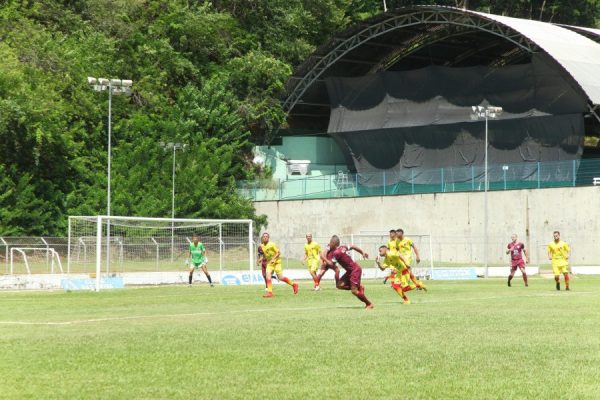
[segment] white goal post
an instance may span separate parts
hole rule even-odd
[[[107,216],[70,216],[68,227],[68,257],[67,272],[72,273],[82,273],[89,274],[96,279],[96,291],[101,287],[101,276],[150,276],[160,284],[160,277],[166,274],[176,272],[182,273],[186,270],[185,261],[189,254],[189,245],[193,235],[198,235],[207,252],[207,256],[210,260],[209,270],[222,272],[228,270],[254,271],[253,221],[249,219],[198,219]]]

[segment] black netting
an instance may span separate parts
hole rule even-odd
[[[329,132],[348,154],[365,185],[381,184],[374,172],[386,170],[387,184],[401,181],[422,184],[436,183],[440,178],[435,173],[425,171],[433,168],[466,167],[484,164],[485,122],[473,118],[471,106],[476,105],[491,105],[503,107],[504,111],[497,120],[489,120],[489,164],[497,164],[580,159],[584,136],[583,113],[587,111],[586,98],[540,56],[534,56],[530,64],[496,68],[486,67],[452,68],[433,66],[414,71],[388,72],[357,78],[327,78],[327,84],[332,107]],[[472,170],[461,171],[457,169],[450,181],[472,180]],[[519,176],[527,180],[535,168],[524,167]],[[559,177],[547,174],[547,180]]]

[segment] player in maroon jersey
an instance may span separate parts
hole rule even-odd
[[[508,278],[508,286],[511,287],[511,281],[513,278],[517,268],[519,268],[522,274],[523,279],[526,287],[528,286],[528,282],[527,275],[525,271],[525,264],[528,262],[526,254],[525,245],[517,240],[517,235],[512,233],[511,238],[511,242],[507,245],[507,249],[506,254],[511,254],[511,269],[510,274]]]
[[[330,267],[334,267],[335,264],[339,264],[347,272],[336,282],[336,287],[341,290],[349,290],[361,301],[366,304],[365,309],[372,309],[373,305],[364,294],[364,288],[361,284],[362,269],[348,254],[349,250],[354,250],[361,254],[366,259],[368,259],[368,254],[356,246],[352,246],[340,245],[340,238],[334,234],[330,240],[329,247],[326,257],[322,257],[323,261]]]
[[[334,270],[336,287],[337,287],[338,281],[339,281],[340,273],[339,267],[335,263],[333,266],[329,266],[324,260],[329,252],[330,250],[330,246],[328,245],[325,247],[327,248],[322,251],[320,256],[322,262],[320,270],[317,276],[318,283],[320,286],[320,282],[325,273],[330,269]]]

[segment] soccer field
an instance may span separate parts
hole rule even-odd
[[[203,285],[129,289],[98,292],[0,292],[0,398],[98,398],[315,399],[600,399],[600,278],[575,277],[572,292],[555,292],[552,279],[532,278],[527,289],[517,277],[509,289],[504,279],[446,282],[428,282],[429,292],[410,292],[411,305],[402,305],[398,296],[380,281],[366,281],[366,293],[376,306],[369,311],[349,293],[335,290],[332,283],[325,283],[322,292],[312,292],[308,283],[303,283],[296,297],[288,285],[276,285],[274,299],[263,299],[261,286],[228,287]]]

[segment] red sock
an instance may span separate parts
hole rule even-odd
[[[293,285],[293,283],[290,279],[286,277],[282,277],[281,281],[287,283],[289,285]]]
[[[316,276],[314,279],[313,277],[314,285],[315,287],[319,286],[319,280]]]
[[[565,285],[568,289],[569,286],[570,278],[568,274],[565,274],[564,277],[565,281]]]
[[[272,281],[270,277],[266,279],[266,285],[268,292],[271,292],[271,294],[273,290],[272,289]]]

